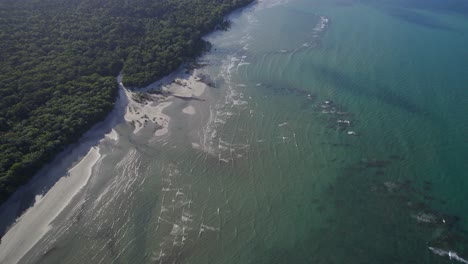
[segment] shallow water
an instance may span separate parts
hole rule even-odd
[[[41,263],[259,263],[446,263],[468,259],[468,227],[467,178],[468,85],[468,8],[463,1],[346,1],[265,0],[231,15],[234,24],[228,32],[217,32],[207,37],[213,44],[213,50],[201,59],[209,65],[199,70],[217,85],[205,91],[200,100],[174,100],[163,112],[171,117],[168,134],[157,137],[152,126],[145,127],[136,135],[117,110],[114,119],[106,124],[115,132],[94,143],[101,155],[84,187],[73,198],[64,210],[47,209],[40,218],[28,219],[40,205],[53,199],[53,193],[67,192],[66,182],[60,181],[7,233],[0,245],[0,262]],[[44,235],[14,231],[35,228],[35,220],[48,228]],[[29,250],[26,246],[13,250],[9,246],[22,240],[39,241]],[[65,179],[76,179],[72,172]]]

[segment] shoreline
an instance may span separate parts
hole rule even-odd
[[[85,127],[85,131],[80,130],[80,133],[72,138],[67,137],[66,144],[60,144],[60,149],[55,150],[43,161],[33,161],[35,162],[34,168],[23,175],[27,180],[21,184],[11,183],[13,184],[7,184],[5,188],[7,187],[11,188],[5,194],[0,203],[0,207],[9,200],[23,186],[28,184],[47,164],[52,163],[55,158],[75,144],[79,144],[79,141],[83,138],[87,131],[92,130],[94,126],[102,122],[112,111],[114,107],[110,104],[115,103],[119,88],[115,87],[112,88],[113,94],[111,99],[104,101],[109,103],[109,107],[100,112],[98,116],[100,120],[95,120]],[[221,19],[220,24],[222,24],[224,20],[222,17],[226,18],[227,17],[239,10],[249,6],[257,0],[248,0],[245,2],[233,3],[229,10],[223,11],[224,15],[220,18],[215,16],[211,18]],[[200,35],[199,38],[203,39],[208,35],[220,30],[219,25],[211,25],[213,26],[202,31],[204,35]],[[184,62],[180,62],[179,67],[188,61],[195,60],[203,55],[203,53],[191,54],[191,58],[186,58]],[[105,77],[111,77],[118,72],[114,71],[111,75]],[[218,20],[212,20],[215,22]],[[170,76],[173,73],[169,73]]]
[[[154,118],[160,126],[154,133],[157,138],[169,134],[170,117],[162,112],[172,104],[174,99],[186,100],[197,99],[205,92],[208,86],[196,77],[197,69],[187,74],[182,66],[176,71],[151,85],[140,90],[149,95],[155,84],[161,87],[168,95],[156,97],[155,101],[137,102],[132,97],[136,92],[131,91],[123,86],[120,81],[121,75],[117,79],[119,86],[119,95],[112,112],[102,121],[94,126],[75,144],[68,146],[66,150],[56,156],[53,161],[44,166],[30,181],[19,189],[4,203],[0,207],[0,212],[4,217],[0,222],[0,230],[2,237],[0,244],[0,262],[18,262],[51,230],[53,221],[63,213],[67,207],[73,204],[74,199],[79,199],[92,176],[92,172],[105,155],[100,154],[100,144],[115,144],[119,139],[119,135],[115,128],[119,125],[138,121],[144,119]],[[187,114],[196,114],[193,106],[179,110]],[[133,134],[140,132],[145,126],[134,127]],[[139,114],[129,111],[136,108],[140,110]],[[143,118],[146,114],[149,118]],[[77,203],[83,202],[78,200]]]
[[[29,185],[36,180],[35,179],[52,165],[55,163],[59,156],[65,155],[81,144],[83,140],[86,140],[88,134],[93,131],[98,127],[102,126],[102,124],[107,123],[109,118],[116,109],[122,98],[119,87],[117,87],[116,97],[116,101],[113,108],[106,114],[104,119],[96,123],[79,138],[76,142],[66,145],[64,150],[58,153],[48,162],[41,166],[41,168],[32,175],[28,181],[28,182],[20,186],[6,199],[0,203],[0,213],[3,209],[3,208],[13,200],[18,200],[19,193],[23,192],[25,188],[30,188]],[[171,78],[181,74],[181,71],[186,71],[187,62],[183,62],[177,69],[167,75],[145,87],[136,88],[135,91],[145,91],[156,88],[153,86],[166,82]],[[248,4],[236,8],[232,10],[225,15],[225,19],[235,15],[244,10],[262,2],[257,0],[251,0]],[[5,234],[9,227],[5,228],[0,222],[0,238]],[[223,31],[215,28],[210,32],[206,34],[203,38],[221,31]],[[117,138],[114,133],[109,132],[112,138]],[[192,58],[196,60],[203,56],[203,53],[195,58]],[[117,84],[118,85],[122,84],[120,79]],[[17,216],[18,217],[21,215],[21,211]],[[117,78],[121,77],[120,74]]]
[[[92,147],[82,160],[70,169],[67,177],[62,177],[55,183],[53,188],[43,196],[36,196],[35,204],[26,211],[15,223],[3,238],[4,242],[0,244],[0,260],[10,263],[16,263],[22,259],[37,242],[41,240],[48,231],[52,228],[51,224],[63,211],[70,203],[82,190],[87,184],[92,175],[92,171],[102,156],[99,152],[99,147]]]
[[[197,68],[188,72],[183,65],[177,70],[160,80],[153,83],[146,87],[133,91],[125,87],[121,81],[122,76],[118,76],[119,88],[123,90],[128,102],[125,112],[124,119],[128,123],[134,128],[132,133],[137,134],[145,127],[151,125],[155,127],[154,135],[158,137],[165,135],[169,132],[169,126],[171,117],[163,113],[164,109],[172,105],[172,100],[175,98],[183,100],[205,100],[201,98],[206,89],[210,87],[199,75]],[[183,112],[191,115],[195,114],[195,109],[189,107]]]
[[[142,103],[136,102],[132,97],[133,92],[123,86],[121,82],[121,76],[116,77],[119,85],[118,98],[113,109],[106,119],[95,125],[83,135],[78,142],[68,146],[65,150],[58,154],[51,162],[47,164],[26,184],[22,186],[6,201],[0,205],[0,212],[3,218],[0,222],[0,236],[2,240],[0,244],[0,257],[4,243],[3,240],[25,216],[32,209],[39,205],[61,180],[70,177],[70,173],[77,165],[84,166],[81,162],[105,140],[116,142],[120,137],[114,128],[121,123],[128,123],[144,120],[142,116],[147,115],[157,120],[160,127],[153,133],[157,137],[165,135],[169,132],[170,117],[163,113],[164,109],[171,105],[173,99],[189,98],[201,96],[205,91],[206,87],[202,82],[194,88],[181,86],[172,80],[195,80],[196,69],[188,74],[182,66],[178,70],[148,86],[140,89],[146,93],[157,86],[164,85],[164,90],[170,94],[154,101]],[[138,114],[129,112],[130,107],[137,107],[142,112]],[[78,194],[80,189],[68,193],[70,200]],[[133,133],[138,133],[144,126],[134,128]],[[91,169],[96,164],[88,163],[87,167]]]
[[[0,205],[0,213],[3,217],[0,221],[0,262],[16,263],[30,251],[51,229],[53,221],[64,212],[69,205],[82,194],[93,174],[92,173],[96,166],[104,156],[100,152],[99,144],[115,144],[119,139],[119,135],[115,129],[117,125],[123,122],[124,107],[128,102],[123,89],[119,89],[117,99],[111,113],[102,121],[96,124],[81,137],[78,142],[68,146],[65,150],[59,153],[52,161],[48,163],[37,173],[33,176],[29,182],[17,189],[9,199]]]
[[[113,108],[104,120],[93,125],[77,142],[67,146],[65,150],[57,154],[50,162],[46,164],[24,185],[18,188],[7,200],[0,204],[0,213],[4,216],[0,223],[0,260],[16,262],[28,253],[31,248],[45,236],[50,229],[52,223],[82,191],[92,176],[92,171],[103,157],[99,152],[99,145],[105,140],[116,143],[119,139],[119,134],[115,131],[115,127],[124,122],[128,123],[142,118],[145,114],[152,117],[154,123],[161,127],[154,132],[155,137],[160,137],[169,133],[170,116],[163,114],[164,109],[171,105],[174,98],[185,100],[203,100],[199,99],[210,85],[197,75],[197,69],[192,69],[188,71],[184,62],[177,70],[145,87],[133,90],[126,89],[122,83],[121,75],[117,76],[118,89],[115,103]],[[131,95],[139,92],[149,94],[158,87],[169,95],[147,103],[137,103]],[[185,114],[193,116],[196,112],[194,106],[188,106],[180,110]],[[129,107],[138,106],[142,111],[142,115],[129,113]],[[254,1],[248,5],[236,9],[230,13],[226,17],[234,15],[238,12],[255,4]],[[138,133],[144,126],[134,129],[133,133]],[[219,30],[215,30],[204,37],[215,33]],[[36,231],[31,233],[29,229]],[[30,238],[33,233],[34,238]]]

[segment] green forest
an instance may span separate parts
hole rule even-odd
[[[184,62],[197,57],[209,47],[209,43],[203,40],[202,36],[227,24],[224,20],[225,15],[237,8],[247,5],[254,0],[0,0],[0,202],[4,201],[20,186],[25,183],[46,163],[50,161],[68,145],[75,142],[96,123],[104,119],[112,109],[118,93],[116,77],[122,71],[124,84],[129,87],[140,87],[148,85],[179,67]]]

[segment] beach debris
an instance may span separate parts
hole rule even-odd
[[[131,95],[133,100],[138,103],[143,104],[147,103],[149,101],[154,101],[155,99],[151,94],[139,92],[133,92]]]
[[[147,93],[151,94],[160,95],[168,95],[161,89],[163,88],[159,87],[156,89],[152,89],[147,92]]]

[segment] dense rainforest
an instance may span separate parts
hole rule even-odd
[[[125,86],[140,87],[149,84],[174,70],[184,62],[200,55],[210,45],[201,39],[203,35],[226,24],[224,17],[228,12],[252,2],[252,0],[0,0],[0,202],[4,201],[21,185],[27,182],[44,164],[52,159],[69,144],[75,142],[90,128],[105,117],[112,110],[118,91],[116,76],[123,71]]]

